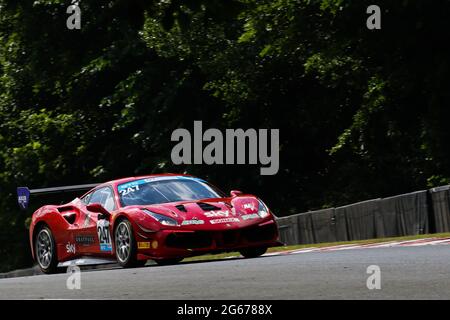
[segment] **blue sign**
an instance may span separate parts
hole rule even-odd
[[[30,197],[30,192],[28,188],[26,187],[18,187],[17,190],[18,203],[19,205],[22,210],[26,210],[28,206]]]

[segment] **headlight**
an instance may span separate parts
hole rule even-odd
[[[269,216],[269,210],[265,204],[259,198],[258,203],[259,201],[258,210],[258,215],[261,217],[259,218],[264,218],[268,216]]]
[[[178,226],[178,224],[176,220],[161,214],[156,213],[146,209],[141,210],[146,213],[163,225],[170,226]]]

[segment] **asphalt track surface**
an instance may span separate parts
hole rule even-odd
[[[133,269],[119,269],[83,271],[81,275],[81,290],[68,290],[66,284],[68,274],[43,275],[4,279],[0,279],[0,299],[196,299],[255,299],[259,300],[280,299],[450,299],[450,245],[436,245],[419,247],[365,248],[363,249],[270,256],[248,259],[238,258],[215,261],[182,263],[174,266],[149,266]],[[381,270],[381,289],[368,290],[366,283],[368,276],[367,267],[371,265],[378,265]]]

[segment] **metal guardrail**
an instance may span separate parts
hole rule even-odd
[[[423,190],[395,196],[368,200],[340,207],[306,212],[277,218],[281,241],[289,245],[336,241],[359,240],[388,237],[412,235],[441,232],[450,232],[450,186],[442,186],[427,190]]]

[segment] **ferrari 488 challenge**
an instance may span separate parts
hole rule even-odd
[[[255,196],[234,191],[228,196],[204,180],[186,175],[164,174],[120,179],[98,185],[79,198],[62,205],[46,205],[33,212],[30,228],[30,242],[33,256],[44,273],[56,272],[59,263],[87,256],[114,259],[123,267],[132,267],[144,265],[151,258],[159,264],[174,264],[186,257],[208,253],[239,251],[243,257],[256,257],[265,253],[268,247],[279,245],[277,224],[275,218],[262,200]],[[19,204],[23,196],[19,196]]]

